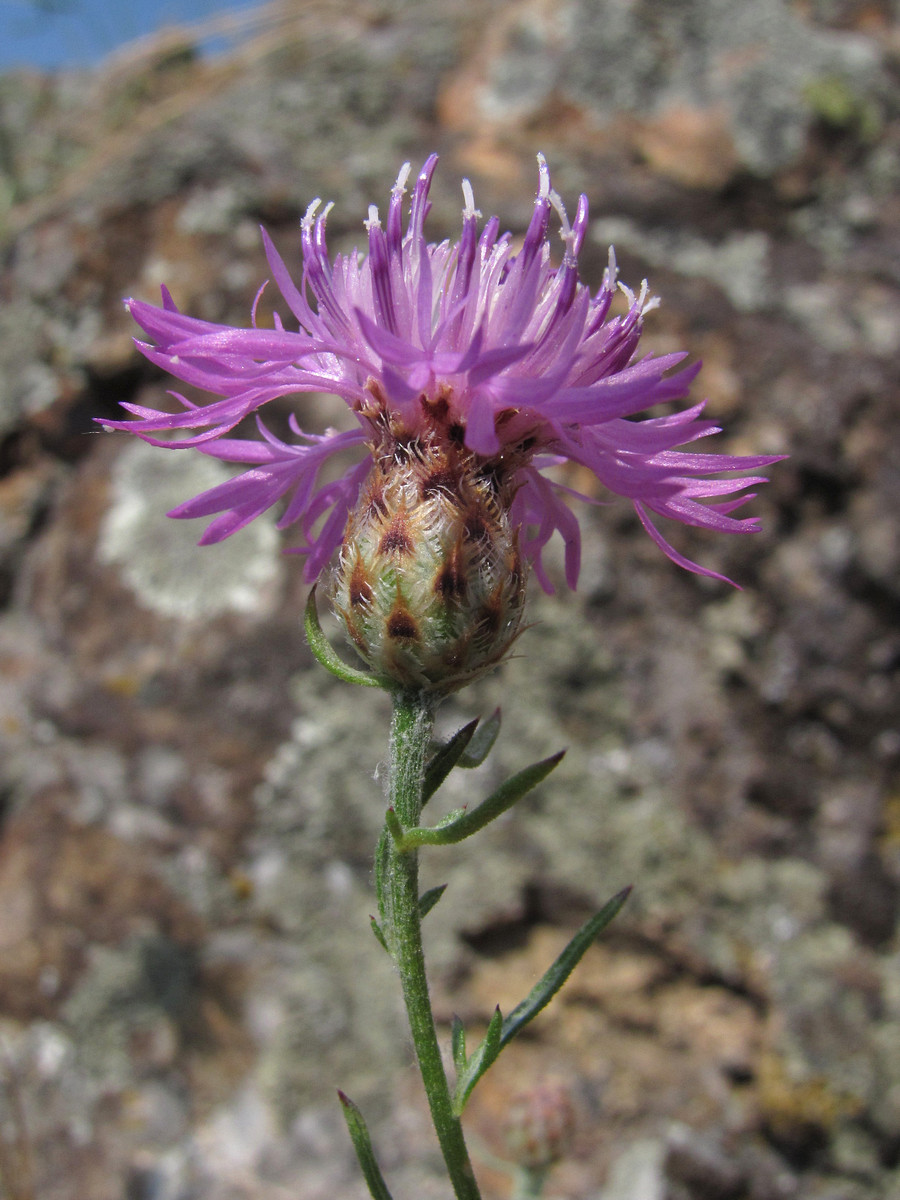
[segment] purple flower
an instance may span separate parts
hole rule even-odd
[[[588,468],[610,492],[629,499],[649,534],[672,560],[694,573],[723,578],[679,555],[654,525],[650,514],[724,532],[754,532],[759,521],[731,515],[763,478],[745,473],[777,461],[778,456],[727,456],[682,449],[718,431],[699,403],[668,415],[634,419],[653,405],[685,398],[700,364],[678,368],[686,354],[637,355],[645,314],[655,306],[644,286],[637,296],[618,282],[614,254],[595,295],[579,280],[577,260],[588,226],[588,200],[582,195],[571,225],[541,155],[533,218],[518,252],[493,216],[481,229],[470,184],[463,181],[463,225],[459,242],[428,244],[424,233],[430,183],[438,158],[431,156],[416,179],[406,231],[401,223],[408,163],[393,188],[384,226],[374,205],[367,220],[368,254],[328,257],[325,210],[315,199],[302,221],[303,269],[299,288],[264,231],[267,260],[296,328],[286,328],[276,313],[274,330],[257,327],[255,302],[251,329],[232,328],[181,315],[164,289],[162,309],[131,299],[126,306],[152,342],[137,342],[146,358],[215,398],[201,406],[176,393],[183,410],[173,414],[125,403],[134,420],[106,423],[164,447],[195,447],[203,453],[248,467],[241,474],[175,508],[170,517],[213,517],[200,544],[222,540],[284,498],[279,527],[300,523],[306,578],[313,581],[332,557],[376,456],[432,438],[436,430],[491,469],[516,472],[509,519],[545,591],[553,590],[541,563],[542,550],[556,530],[564,538],[566,581],[575,588],[580,562],[580,527],[566,500],[575,493],[544,475],[545,470],[568,460]],[[271,401],[305,392],[330,392],[344,399],[357,420],[350,431],[307,434],[292,414],[290,442],[276,437],[257,416],[260,439],[227,436],[239,423]],[[332,455],[355,450],[359,461],[334,482],[320,483],[320,469]],[[561,266],[552,265],[548,230],[555,211],[564,247]],[[627,302],[625,315],[609,316],[617,290]]]

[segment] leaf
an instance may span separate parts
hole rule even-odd
[[[497,1058],[501,1048],[501,1036],[503,1021],[499,1005],[495,1010],[483,1040],[469,1059],[465,1068],[458,1078],[453,1101],[453,1110],[457,1116],[461,1115],[471,1093],[477,1083]]]
[[[420,827],[406,831],[401,847],[405,850],[424,845],[445,845],[457,843],[477,832],[509,809],[548,775],[558,764],[566,752],[562,750],[555,755],[526,767],[504,783],[474,810],[451,815],[436,827]]]
[[[406,850],[406,832],[394,808],[391,806],[387,808],[385,815],[385,828],[401,851]]]
[[[475,733],[461,757],[458,765],[463,768],[474,769],[483,763],[493,747],[500,731],[501,721],[501,711],[499,706],[488,719],[482,723]]]
[[[386,687],[385,682],[371,673],[354,668],[344,662],[329,643],[321,628],[316,605],[316,587],[312,586],[304,613],[304,627],[308,643],[315,657],[324,668],[343,681],[369,687]]]
[[[381,927],[375,917],[370,915],[370,926],[374,935],[381,946],[390,954],[388,945]]]
[[[617,894],[594,916],[581,927],[542,978],[525,999],[503,1019],[499,1007],[495,1010],[484,1039],[468,1061],[459,1056],[461,1044],[464,1052],[464,1033],[458,1018],[454,1017],[452,1032],[454,1061],[457,1065],[458,1078],[453,1101],[453,1110],[457,1116],[461,1115],[474,1087],[497,1058],[502,1050],[549,1002],[561,988],[590,945],[621,909],[632,890],[630,886]],[[465,1064],[460,1071],[460,1061]]]
[[[423,919],[435,906],[441,898],[445,891],[448,885],[444,884],[432,888],[428,890],[419,897],[419,911],[420,919]]]
[[[337,1091],[342,1106],[344,1115],[363,1175],[373,1200],[393,1200],[376,1160],[370,1136],[363,1117],[358,1107],[343,1092]]]
[[[500,1049],[505,1047],[550,1001],[561,988],[587,950],[622,908],[630,893],[632,887],[627,887],[614,896],[599,912],[585,922],[526,998],[515,1007],[503,1021]]]
[[[467,1066],[466,1043],[466,1033],[462,1020],[454,1013],[451,1026],[452,1054],[458,1078],[462,1075]]]
[[[476,731],[478,718],[464,726],[438,748],[426,766],[422,790],[422,802],[423,806],[438,789],[463,756]]]

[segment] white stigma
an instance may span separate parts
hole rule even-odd
[[[374,228],[380,228],[380,220],[378,208],[375,204],[369,206],[368,213],[368,219],[364,223],[365,228],[369,233]]]
[[[406,190],[406,185],[411,169],[411,163],[407,162],[402,165],[396,181],[392,189],[392,194],[396,196],[402,196]]]
[[[603,281],[603,289],[612,293],[616,290],[618,273],[618,267],[614,247],[610,244],[608,256],[608,265],[605,271]]]
[[[546,201],[550,198],[550,177],[549,170],[544,154],[539,152],[537,155],[537,159],[539,167],[539,188],[536,203],[540,204]]]
[[[464,219],[480,219],[482,215],[481,211],[475,208],[474,195],[472,186],[468,178],[462,179],[462,188],[464,199],[464,205],[463,215]]]
[[[626,298],[630,309],[636,309],[638,315],[642,316],[646,313],[658,307],[660,302],[659,298],[650,296],[648,283],[646,279],[642,281],[640,293],[636,297],[631,288],[620,282],[618,288]]]
[[[307,229],[313,226],[315,219],[315,214],[322,202],[320,198],[315,198],[309,205],[303,218],[301,224],[302,228]]]
[[[574,249],[574,233],[569,222],[564,204],[559,193],[552,189],[548,193],[549,202],[559,217],[561,227],[560,235],[566,246],[566,257],[570,262],[575,260]]]
[[[641,290],[638,299],[640,310],[642,316],[648,312],[657,308],[660,304],[660,297],[650,295],[648,282],[646,279],[642,281]]]

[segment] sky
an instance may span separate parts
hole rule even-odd
[[[222,12],[245,10],[259,7],[261,0],[0,0],[0,72],[21,65],[49,70],[95,64],[123,44],[168,25],[199,22]],[[213,43],[205,49],[213,51],[218,47]]]

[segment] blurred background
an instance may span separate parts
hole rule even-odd
[[[646,349],[687,349],[705,364],[695,391],[724,426],[723,451],[791,454],[753,504],[765,531],[747,539],[668,530],[679,549],[739,581],[742,592],[679,571],[656,550],[624,503],[584,511],[585,566],[578,594],[533,595],[518,658],[441,709],[442,732],[502,703],[505,729],[489,763],[448,783],[445,808],[480,796],[519,762],[570,747],[563,765],[531,799],[473,843],[432,853],[425,882],[451,884],[425,926],[440,1020],[459,1012],[472,1029],[521,998],[580,921],[614,891],[633,882],[631,901],[563,993],[481,1083],[467,1117],[486,1200],[508,1197],[506,1121],[511,1099],[540,1083],[563,1087],[575,1116],[573,1141],[546,1194],[566,1200],[877,1200],[900,1195],[900,809],[898,717],[900,217],[900,11],[895,0],[292,0],[267,5],[6,3],[0,9],[0,1193],[8,1200],[363,1200],[333,1089],[343,1087],[365,1110],[397,1200],[446,1197],[403,1030],[396,982],[368,928],[388,702],[355,692],[315,667],[302,638],[300,564],[266,518],[216,548],[194,549],[202,526],[166,520],[164,511],[221,478],[219,465],[97,431],[123,400],[158,404],[167,382],[134,352],[122,296],[157,300],[162,281],[191,315],[243,325],[265,268],[259,223],[299,270],[299,219],[313,196],[336,201],[328,226],[333,250],[360,244],[369,203],[385,205],[400,163],[440,151],[429,236],[457,235],[465,174],[484,213],[521,232],[530,216],[540,149],[571,208],[583,189],[593,206],[582,277],[596,288],[613,241],[626,283],[648,278],[664,304],[647,319]],[[305,426],[323,429],[341,407],[317,397],[302,401]]]

